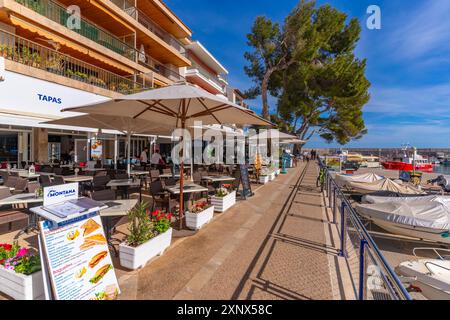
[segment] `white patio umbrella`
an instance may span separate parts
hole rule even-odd
[[[194,86],[185,84],[180,84],[124,96],[119,98],[100,103],[83,106],[64,109],[62,111],[80,112],[91,114],[99,114],[119,116],[147,120],[159,124],[163,124],[173,128],[179,128],[184,129],[196,125],[195,121],[201,121],[202,125],[217,124],[258,125],[272,126],[272,123],[258,116],[252,111],[222,99],[209,93],[204,90]],[[180,164],[180,230],[182,227],[182,220],[184,213],[183,209],[184,163],[183,158]]]
[[[280,141],[285,140],[290,140],[295,139],[298,137],[297,136],[281,132],[276,129],[268,129],[270,130],[266,130],[262,131],[258,134],[253,135],[249,137],[250,140],[254,140],[259,139],[259,140],[266,139],[272,139],[276,138],[280,140]]]
[[[298,139],[293,139],[289,140],[284,140],[279,143],[285,145],[291,145],[289,144],[296,145],[303,145],[307,143],[307,141]]]

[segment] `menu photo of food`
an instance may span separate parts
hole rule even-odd
[[[94,232],[100,228],[100,226],[93,218],[89,219],[79,228],[84,229],[83,236],[85,237]]]
[[[89,266],[91,269],[96,267],[106,256],[107,258],[108,253],[107,251],[103,251],[93,256],[89,263]]]
[[[84,238],[84,243],[80,246],[80,250],[85,250],[92,247],[100,245],[104,245],[107,244],[107,241],[105,237],[101,234],[98,234]]]
[[[76,230],[74,230],[70,231],[67,235],[67,239],[70,241],[74,241],[80,234],[80,233],[77,228]]]
[[[112,284],[107,286],[106,286],[105,290],[97,293],[95,294],[95,298],[91,299],[94,300],[113,300],[117,299],[119,293],[119,289],[116,285]]]
[[[105,264],[105,265],[98,269],[94,276],[90,279],[90,282],[94,284],[98,283],[108,272],[109,271],[113,269],[113,266],[110,264]]]

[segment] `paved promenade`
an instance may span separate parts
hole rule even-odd
[[[315,185],[317,174],[317,166],[312,162],[310,165],[300,164],[298,168],[291,169],[288,175],[282,175],[273,182],[258,189],[255,196],[246,201],[242,201],[227,213],[216,216],[215,220],[195,235],[180,241],[163,256],[155,260],[138,272],[121,277],[123,299],[340,299],[345,297],[342,283],[338,281],[336,270],[339,270],[337,254],[334,244],[327,213],[323,205],[323,198]]]
[[[119,299],[306,299],[354,299],[354,287],[349,279],[345,261],[337,257],[338,238],[335,225],[330,224],[331,212],[326,210],[323,197],[316,185],[318,167],[312,162],[289,170],[289,174],[279,176],[276,180],[264,186],[258,186],[255,190],[255,196],[245,201],[238,201],[237,205],[225,213],[216,215],[214,220],[197,233],[188,231],[173,238],[173,244],[163,256],[156,258],[139,271],[131,271],[120,268],[118,259],[115,259],[116,271],[122,293]],[[20,238],[21,245],[35,245],[37,237],[34,233]],[[0,240],[7,242],[11,240],[15,232],[1,235]],[[125,232],[126,224],[118,229]],[[8,297],[0,295],[0,300]]]

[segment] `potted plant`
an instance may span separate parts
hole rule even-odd
[[[259,177],[259,183],[263,184],[267,184],[270,180],[270,175],[269,171],[265,168],[261,170]]]
[[[230,190],[223,187],[222,187],[217,190],[215,195],[211,198],[211,203],[214,207],[215,212],[224,212],[234,205],[236,202],[236,191],[230,191]]]
[[[8,295],[17,300],[31,300],[44,299],[44,287],[40,259],[38,255],[32,250],[20,247],[16,241],[14,244],[0,244],[0,291]]]
[[[118,86],[118,91],[121,93],[126,94],[130,92],[130,88],[129,84],[128,84],[124,82],[120,82]]]
[[[146,263],[158,255],[162,255],[165,250],[170,246],[172,237],[172,229],[170,225],[172,214],[166,214],[160,211],[149,212],[146,203],[141,203],[128,213],[129,223],[128,229],[130,233],[125,242],[120,244],[119,249],[119,253],[120,263],[123,267],[134,270],[138,269],[146,265]]]
[[[91,76],[88,77],[88,81],[90,84],[104,88],[106,88],[106,83],[101,79],[91,75]]]
[[[45,64],[47,71],[57,74],[61,74],[61,60],[58,58],[53,57],[48,60],[47,60]]]
[[[205,201],[203,202],[199,202],[194,204],[190,212],[186,213],[186,226],[191,229],[197,230],[201,229],[204,225],[208,223],[213,219],[214,211],[214,206],[210,205]]]

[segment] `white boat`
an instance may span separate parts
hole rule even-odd
[[[406,261],[400,264],[395,270],[400,276],[404,277],[411,278],[410,283],[417,288],[419,288],[424,297],[431,300],[450,300],[450,260],[447,258],[440,255],[437,251],[450,251],[445,249],[435,248],[416,248],[420,250],[432,250],[436,252],[439,258],[440,259],[422,259],[414,261]]]
[[[378,180],[371,182],[367,182],[349,181],[346,186],[350,188],[354,191],[361,194],[368,194],[377,192],[382,191],[388,191],[397,193],[401,194],[418,195],[423,194],[423,192],[407,184],[401,184],[394,181],[388,178],[384,179]]]
[[[434,242],[450,244],[450,211],[448,206],[444,203],[439,201],[421,200],[415,201],[394,201],[371,204],[361,204],[356,206],[357,212],[363,217],[371,221],[383,229],[394,234],[429,240]]]
[[[366,174],[354,175],[336,174],[334,178],[335,178],[336,183],[341,187],[347,186],[348,187],[350,182],[370,183],[384,179],[384,177],[378,175],[373,173],[364,173]]]
[[[379,157],[369,156],[363,156],[363,159],[361,163],[361,167],[370,168],[380,168],[381,166],[381,165]]]

